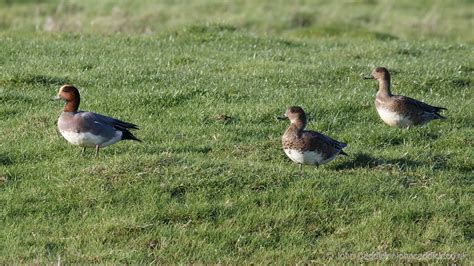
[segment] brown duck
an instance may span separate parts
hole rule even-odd
[[[348,145],[338,141],[318,132],[305,130],[305,128],[307,121],[305,112],[301,107],[293,106],[288,108],[283,117],[278,117],[281,119],[289,119],[291,124],[290,125],[282,136],[282,143],[285,154],[293,161],[301,165],[304,164],[314,165],[318,166],[332,161],[338,155],[347,155],[342,149]]]
[[[404,96],[392,94],[390,88],[390,75],[388,70],[383,67],[376,67],[369,76],[365,77],[367,79],[374,79],[378,81],[379,85],[378,91],[376,95],[375,103],[376,109],[381,119],[387,124],[391,126],[403,128],[410,128],[411,126],[422,125],[427,123],[432,120],[445,118],[439,112],[447,108],[432,106],[418,100]]]

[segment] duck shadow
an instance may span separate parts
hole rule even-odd
[[[62,85],[67,83],[67,79],[59,77],[44,75],[27,75],[23,76],[17,76],[10,79],[10,82],[17,83],[30,84],[35,85],[39,84],[44,85],[58,85],[56,86]]]
[[[412,138],[417,139],[415,138],[422,139],[427,139],[434,140],[438,139],[441,135],[441,133],[440,132],[436,132],[432,130],[421,130],[417,129],[412,137]],[[407,137],[408,140],[408,135]],[[412,131],[414,131],[413,129]],[[406,133],[408,134],[408,132]]]
[[[366,168],[370,169],[379,168],[385,166],[396,166],[404,168],[408,167],[408,168],[420,166],[421,162],[403,158],[396,159],[392,159],[376,158],[366,153],[358,153],[354,155],[349,155],[349,158],[352,158],[352,160],[345,162],[339,164],[335,166],[335,170],[340,170],[357,169]]]
[[[185,147],[181,147],[170,149],[168,149],[168,151],[172,151],[174,153],[196,153],[207,154],[211,152],[212,152],[212,148],[208,146],[195,146],[197,147],[191,146],[183,146]]]
[[[13,160],[6,154],[0,154],[0,165],[5,166],[13,164]]]
[[[407,142],[411,141],[432,140],[436,140],[442,135],[438,132],[424,131],[417,129],[413,129],[410,131],[406,130],[398,132],[398,135],[390,134],[377,135],[373,136],[372,141],[373,145],[382,146],[386,146],[391,145],[389,146],[403,145]]]

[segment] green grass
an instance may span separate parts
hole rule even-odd
[[[276,18],[273,25],[262,17],[269,4],[241,1],[226,10],[209,8],[223,4],[203,0],[190,7],[183,2],[165,4],[164,14],[182,14],[178,20],[150,18],[151,33],[143,34],[140,18],[150,13],[151,0],[136,6],[123,1],[117,6],[132,5],[122,31],[113,31],[116,21],[106,14],[114,8],[113,1],[104,1],[94,9],[83,2],[68,2],[62,6],[84,21],[95,16],[103,23],[96,27],[70,28],[67,23],[50,34],[34,28],[34,18],[26,16],[28,10],[56,10],[56,2],[11,4],[4,0],[0,13],[10,14],[1,21],[0,44],[0,263],[68,263],[255,263],[342,262],[341,254],[360,255],[352,260],[361,263],[363,255],[375,252],[393,254],[462,254],[463,258],[407,259],[403,261],[458,262],[467,263],[473,259],[473,131],[474,119],[472,87],[474,64],[469,12],[470,1],[442,9],[446,1],[434,2],[431,16],[444,19],[430,33],[405,26],[389,28],[390,21],[401,17],[405,22],[422,20],[416,15],[424,12],[406,0],[390,9],[396,14],[362,27],[357,18],[344,16],[339,24],[332,20],[322,23],[311,19],[292,29],[286,29],[284,10],[294,11],[290,6],[276,5],[266,18]],[[89,149],[87,156],[80,156],[80,149],[69,144],[56,132],[56,122],[63,105],[49,100],[66,81],[80,88],[82,99],[80,109],[94,111],[138,124],[141,129],[135,133],[144,143],[124,142],[103,149],[97,159]],[[305,167],[304,177],[299,175],[298,166],[287,159],[281,148],[281,136],[288,124],[274,119],[290,105],[301,105],[310,115],[309,128],[320,131],[349,144],[345,151],[349,154],[319,168]],[[377,84],[360,78],[379,65],[392,70],[393,91],[448,108],[447,119],[407,131],[388,127],[377,117],[373,104]],[[383,4],[375,1],[353,1],[358,8],[353,16],[366,14],[372,19]],[[344,6],[321,1],[321,12],[330,6],[348,14]],[[298,6],[311,14],[312,3],[303,2]],[[202,11],[200,15],[191,16],[187,7]],[[39,21],[49,14],[40,12]]]
[[[68,32],[111,34],[138,34],[149,35],[197,24],[229,24],[243,31],[261,35],[280,35],[291,38],[319,38],[328,36],[355,35],[378,33],[380,38],[441,38],[453,41],[474,41],[474,35],[472,31],[474,2],[470,0],[443,1],[439,0],[421,0],[417,1],[405,0],[347,0],[341,1],[319,0],[300,0],[296,1],[274,0],[241,0],[231,1],[209,0],[197,0],[193,1],[181,0],[156,1],[152,0],[130,1],[105,0],[101,1],[89,0],[54,0],[44,1],[22,0],[0,0],[0,29],[5,31]]]

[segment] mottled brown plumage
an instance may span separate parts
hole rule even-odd
[[[379,85],[375,101],[376,110],[383,121],[388,125],[403,128],[408,128],[412,126],[421,125],[425,124],[434,119],[445,119],[439,112],[447,108],[432,106],[420,101],[404,96],[392,94],[390,88],[391,84],[390,75],[387,69],[383,67],[376,67],[366,79],[374,79],[378,81]]]
[[[346,155],[342,150],[343,148],[347,146],[346,144],[335,140],[323,134],[313,131],[308,131],[304,130],[307,122],[306,115],[303,109],[297,106],[289,107],[285,114],[285,118],[289,119],[291,124],[290,125],[282,136],[282,143],[284,151],[289,158],[294,161],[301,164],[306,164],[317,165],[326,163],[332,160],[339,154]]]

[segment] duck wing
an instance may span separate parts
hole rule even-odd
[[[108,130],[108,127],[122,132],[122,139],[130,139],[138,141],[141,141],[132,134],[128,129],[138,129],[138,126],[134,124],[122,121],[121,120],[109,117],[99,114],[91,112],[78,112],[77,115],[79,115],[81,119],[91,127],[98,131],[103,130]]]
[[[407,109],[411,110],[416,109],[423,112],[432,114],[438,118],[446,118],[439,114],[442,110],[447,110],[446,108],[442,107],[438,107],[430,105],[418,100],[409,97],[398,95],[392,97],[395,101],[405,105],[407,105]]]
[[[118,119],[113,118],[109,117],[99,114],[91,112],[79,112],[83,119],[90,121],[93,121],[94,123],[98,123],[111,126],[117,129],[122,131],[130,129],[138,129],[138,126],[132,123],[125,122]]]
[[[311,150],[319,150],[329,154],[338,153],[336,154],[348,155],[341,150],[347,146],[347,144],[336,140],[328,136],[318,132],[312,131],[304,131],[302,136],[303,142],[307,143]]]

